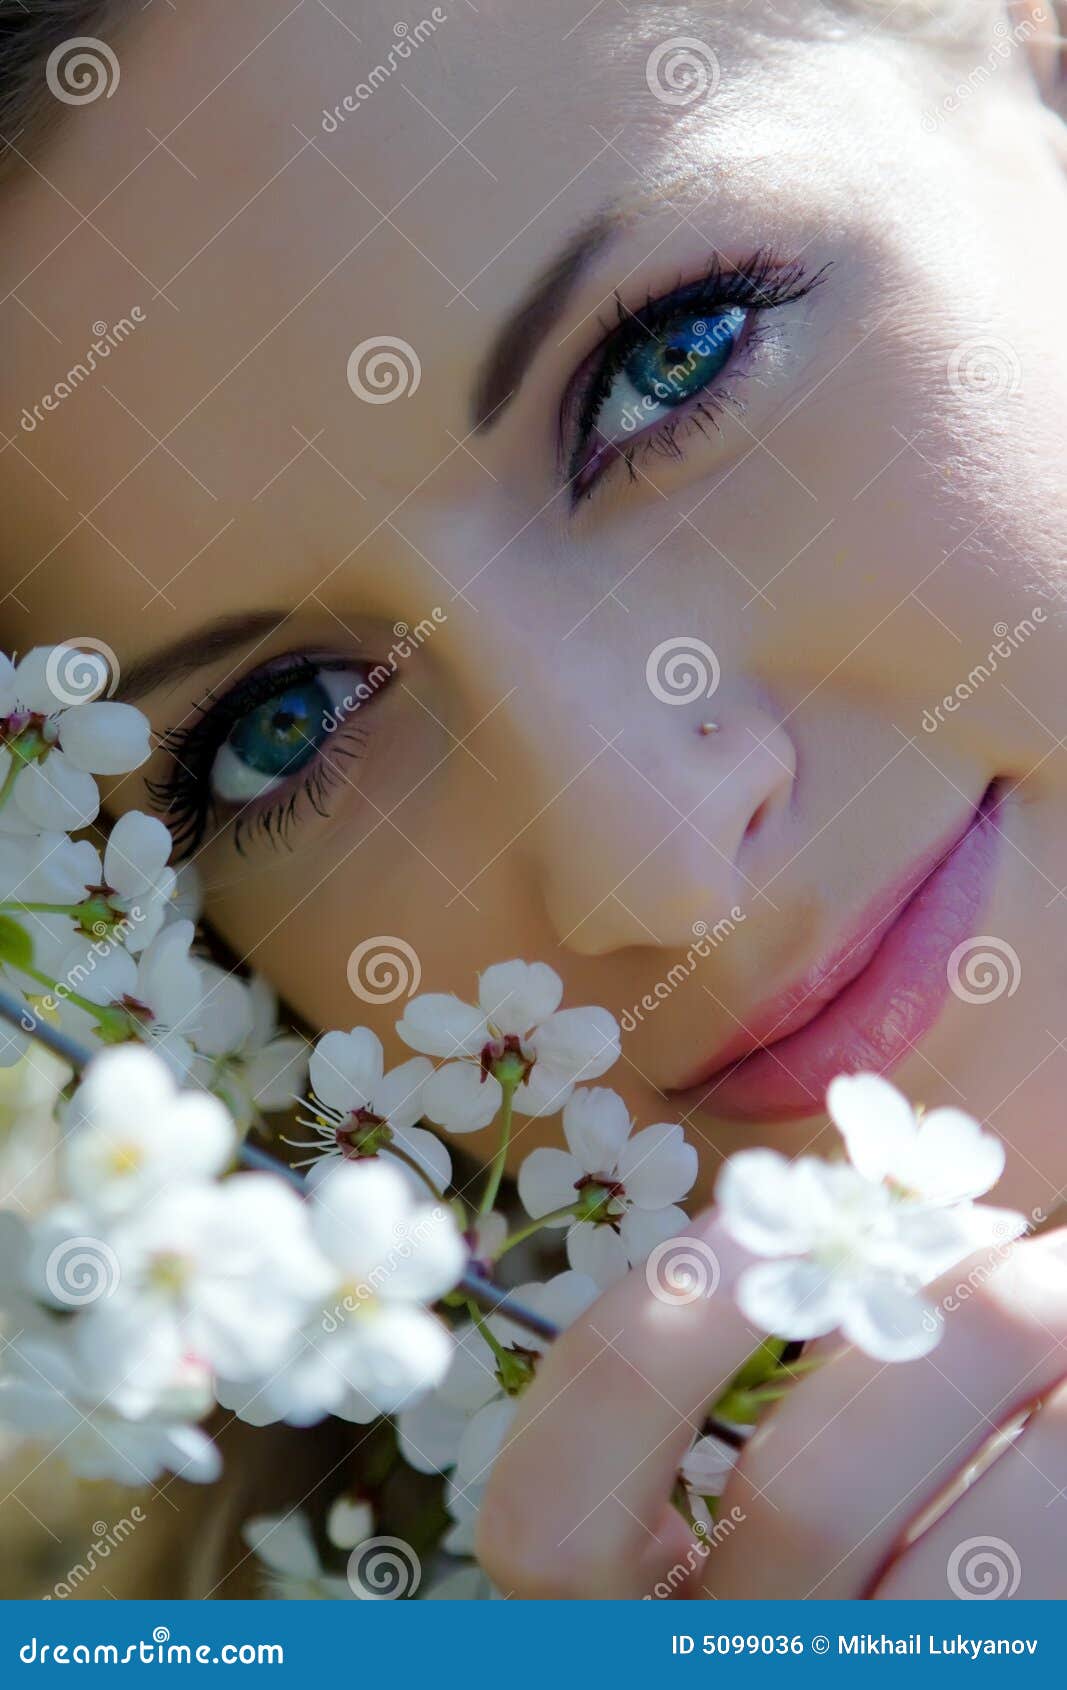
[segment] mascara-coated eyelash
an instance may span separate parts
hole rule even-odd
[[[631,311],[617,298],[619,323],[573,377],[561,410],[561,438],[567,461],[566,473],[573,503],[588,495],[611,463],[623,459],[633,475],[633,458],[639,446],[680,455],[676,432],[684,419],[702,429],[702,419],[713,422],[725,399],[717,378],[743,373],[746,355],[754,352],[760,314],[803,298],[823,279],[827,267],[812,275],[797,261],[785,262],[762,250],[735,267],[716,257],[702,277]]]
[[[327,794],[344,776],[337,762],[360,757],[368,738],[359,714],[382,685],[367,681],[376,666],[354,660],[295,654],[275,660],[247,676],[219,698],[211,694],[196,706],[196,720],[163,737],[171,768],[160,779],[146,783],[151,800],[173,835],[176,859],[187,856],[201,844],[209,823],[233,821],[236,847],[241,852],[254,831],[274,844],[286,843],[301,799],[325,817]],[[320,749],[330,739],[328,756]]]

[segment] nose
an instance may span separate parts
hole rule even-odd
[[[652,722],[638,734],[629,728],[614,738],[598,735],[599,743],[544,813],[538,832],[544,903],[562,946],[591,957],[629,946],[679,947],[691,944],[697,922],[712,925],[738,906],[745,910],[764,898],[758,883],[759,865],[771,862],[766,846],[791,799],[797,759],[790,735],[760,706],[719,704],[713,725],[686,709],[671,711],[671,721]]]

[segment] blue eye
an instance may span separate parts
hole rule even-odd
[[[648,335],[627,354],[596,411],[593,427],[602,444],[615,445],[640,433],[710,385],[733,357],[749,314],[743,307],[733,307],[713,317],[688,314],[665,326],[659,333]]]
[[[353,687],[359,684],[358,671],[320,672],[314,676],[284,685],[240,716],[235,722],[212,764],[210,779],[212,795],[226,803],[244,803],[281,788],[312,759],[360,697]]]

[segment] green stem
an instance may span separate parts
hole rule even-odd
[[[23,902],[17,901],[0,901],[0,910],[9,910],[27,913],[52,913],[69,915],[73,919],[77,918],[79,906],[68,904],[41,902]]]
[[[401,1161],[410,1168],[418,1175],[437,1201],[444,1203],[444,1195],[436,1186],[416,1159],[407,1152],[402,1150],[393,1142],[386,1147],[389,1155]]]
[[[509,1236],[497,1252],[494,1259],[498,1261],[510,1250],[555,1221],[574,1216],[576,1212],[574,1205],[568,1205],[547,1214],[536,1220],[530,1222]]]
[[[0,810],[6,805],[12,793],[16,779],[21,770],[25,766],[22,760],[12,755],[11,763],[0,789]]]
[[[502,1092],[502,1103],[498,1119],[500,1123],[500,1138],[498,1148],[490,1168],[487,1182],[478,1207],[479,1218],[492,1211],[502,1180],[512,1127],[514,1093],[518,1084],[518,1079],[500,1081]]]
[[[61,999],[70,1002],[91,1016],[98,1027],[106,1025],[108,1016],[110,1012],[108,1007],[94,1003],[71,989],[51,979],[43,972],[33,967],[23,966],[21,971],[46,988],[46,994],[50,997],[57,996]]]
[[[471,1299],[467,1299],[467,1309],[475,1326],[489,1347],[499,1368],[506,1360],[506,1351],[496,1338],[489,1327],[484,1314]]]
[[[822,1358],[809,1358],[783,1364],[781,1358],[787,1346],[787,1340],[769,1337],[756,1348],[708,1410],[710,1417],[740,1424],[755,1424],[764,1405],[781,1399],[799,1378],[822,1365]]]

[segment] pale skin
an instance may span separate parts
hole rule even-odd
[[[1067,259],[1067,187],[1053,48],[1035,35],[933,128],[922,121],[985,55],[981,46],[957,56],[810,8],[500,5],[450,17],[334,129],[321,122],[394,42],[394,11],[375,0],[324,7],[192,3],[139,15],[116,39],[123,72],[116,96],[67,113],[3,186],[2,291],[20,336],[3,368],[6,641],[17,648],[89,633],[113,646],[125,678],[156,649],[179,642],[188,665],[138,696],[159,737],[190,723],[197,704],[288,652],[372,664],[437,607],[445,615],[367,710],[364,754],[341,760],[323,818],[302,801],[284,849],[252,837],[242,858],[223,815],[209,823],[198,857],[210,920],[231,948],[270,976],[311,1028],[370,1024],[399,1061],[395,1007],[356,1001],[345,982],[348,953],[365,934],[400,935],[418,951],[423,989],[471,995],[478,970],[512,955],[547,961],[563,976],[567,1004],[602,1004],[621,1017],[684,959],[695,926],[745,911],[736,931],[628,1035],[610,1079],[640,1124],[680,1118],[701,1152],[703,1201],[725,1153],[758,1142],[795,1154],[825,1139],[825,1117],[747,1125],[671,1098],[765,998],[794,980],[998,778],[1008,782],[1001,859],[979,930],[1008,937],[1023,966],[1017,991],[980,1007],[952,998],[892,1076],[914,1101],[964,1106],[1006,1141],[1009,1166],[996,1200],[1052,1215],[1067,1179],[1063,1133],[1067,797],[1063,720],[1064,524],[1060,468],[1067,413],[1061,279]],[[1024,1244],[951,1318],[933,1359],[889,1370],[847,1352],[798,1387],[748,1451],[722,1502],[746,1517],[676,1591],[721,1596],[940,1595],[951,1546],[982,1531],[1009,1540],[1024,1567],[1019,1595],[1060,1596],[1066,1479],[1067,1271],[1057,1236]],[[666,1499],[693,1425],[756,1341],[724,1294],[668,1312],[636,1274],[607,1294],[553,1350],[529,1392],[484,1504],[480,1554],[499,1586],[516,1595],[642,1596],[687,1553],[689,1533]],[[670,457],[639,453],[572,509],[556,453],[562,395],[619,317],[704,272],[713,251],[735,264],[766,248],[826,274],[818,289],[777,310],[742,399]],[[470,397],[495,335],[579,230],[609,212],[617,224],[565,297],[515,391],[476,433]],[[714,647],[723,675],[712,701],[671,709],[644,682],[649,650],[685,630]],[[903,1555],[898,1537],[1010,1412],[1039,1395],[1047,1399],[1020,1442]],[[689,108],[656,100],[645,81],[648,53],[670,35],[712,41],[722,75],[713,98]],[[418,350],[419,390],[386,406],[361,402],[345,376],[353,347],[387,334]],[[108,324],[137,305],[146,319],[92,378],[27,431],[18,421]],[[1017,358],[1021,378],[986,404],[948,381],[953,351],[978,334]],[[927,732],[921,720],[1036,605],[1046,619],[998,674]],[[113,788],[110,811],[151,807],[143,778],[166,777],[164,752]],[[268,622],[212,658],[202,628],[267,612]],[[554,1121],[521,1125],[514,1157],[559,1137]],[[707,1213],[696,1224],[732,1275],[736,1254]]]

